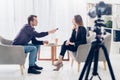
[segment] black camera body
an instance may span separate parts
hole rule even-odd
[[[111,11],[111,7],[107,4],[105,4],[105,3],[101,1],[101,2],[96,5],[96,10],[98,18],[99,17],[101,17],[101,15],[110,15],[112,10]]]
[[[112,14],[112,10],[110,6],[111,5],[106,4],[102,1],[100,2],[97,4],[96,4],[95,8],[93,8],[89,11],[88,15],[92,18],[95,18],[97,16],[99,18],[101,18],[102,15],[111,15]]]

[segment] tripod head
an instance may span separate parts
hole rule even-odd
[[[105,29],[103,33],[101,30],[101,27],[106,27],[106,26],[103,22],[105,21],[100,18],[99,17],[96,21],[95,19],[94,25],[95,23],[93,32],[97,33],[96,34],[96,38],[95,36],[96,41],[100,43],[100,41],[101,43],[103,39],[102,34],[106,35],[104,34],[106,34]]]
[[[94,25],[95,23],[94,27],[95,27],[93,31],[97,34],[95,35],[101,35],[102,34],[101,29],[101,27],[106,27],[106,26],[103,22],[105,21],[103,20],[99,18],[100,19],[95,20]]]

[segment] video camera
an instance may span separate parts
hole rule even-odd
[[[96,19],[94,23],[96,24],[94,25],[95,27],[93,31],[96,32],[96,35],[101,35],[102,34],[101,29],[101,27],[106,27],[105,23],[104,25],[104,20],[101,19],[102,15],[111,15],[111,9],[110,5],[106,4],[102,1],[97,4],[96,5],[96,6],[91,9],[88,13],[88,14],[91,18],[95,18],[97,15],[97,21]],[[104,31],[104,33],[105,33],[105,32]]]
[[[88,15],[92,18],[95,18],[97,16],[99,18],[101,18],[102,15],[110,15],[111,13],[111,9],[110,5],[106,4],[102,1],[100,2],[97,4],[96,4],[95,8],[93,8],[89,11]]]

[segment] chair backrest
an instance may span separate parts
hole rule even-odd
[[[0,37],[0,44],[11,45],[12,43],[12,41],[10,40],[8,40],[4,38],[1,36]]]
[[[0,45],[1,43],[2,37],[0,35]]]
[[[90,36],[87,37],[87,43],[91,43],[95,38],[95,33],[94,32],[90,32]]]

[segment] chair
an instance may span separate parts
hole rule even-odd
[[[17,46],[12,45],[12,41],[5,39],[4,38],[0,36],[0,64],[19,64],[20,66],[22,76],[23,74],[23,67],[25,66],[23,66],[25,62],[26,56],[25,58],[24,48],[21,46],[15,45]]]
[[[72,56],[72,61],[71,65],[72,67],[75,59],[78,63],[78,73],[80,70],[80,64],[81,62],[85,62],[86,59],[90,49],[91,45],[90,41],[91,43],[91,39],[92,41],[94,37],[93,36],[89,36],[91,37],[87,38],[88,43],[86,44],[80,45],[78,48],[77,52],[70,52],[71,58]],[[109,54],[110,52],[111,38],[111,34],[107,33],[108,34],[104,36],[104,42],[108,52]],[[106,60],[104,56],[103,50],[101,49],[100,48],[99,57],[99,61],[103,61],[104,67],[105,71],[106,69]]]

